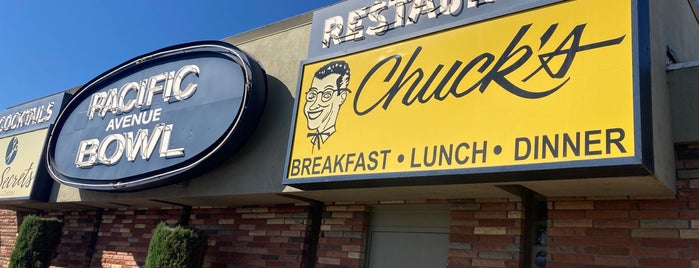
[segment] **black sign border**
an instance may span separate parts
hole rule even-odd
[[[355,175],[339,175],[304,178],[289,178],[289,171],[295,126],[300,102],[295,102],[292,117],[283,178],[283,184],[305,190],[316,190],[350,188],[414,186],[448,184],[479,183],[501,183],[505,182],[575,179],[607,177],[626,177],[647,176],[654,173],[654,156],[651,85],[650,19],[649,0],[626,0],[631,2],[632,40],[633,95],[634,133],[636,137],[634,146],[635,156],[610,159],[579,160],[550,163],[473,168],[459,168],[444,170],[397,172],[389,172]],[[335,53],[304,60],[300,64],[297,92],[298,97],[302,81],[304,65],[332,58],[355,53],[374,48],[374,45],[355,50]],[[434,28],[430,31],[417,33],[394,42],[398,42],[422,35],[436,33],[456,27],[466,26],[449,24]],[[545,4],[538,8],[545,8]]]

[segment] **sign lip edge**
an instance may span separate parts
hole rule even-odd
[[[124,62],[95,77],[77,90],[59,113],[54,124],[56,126],[50,131],[46,148],[45,165],[51,178],[67,186],[80,189],[104,191],[123,191],[138,190],[150,187],[157,187],[160,182],[170,181],[175,177],[197,167],[218,153],[220,149],[231,142],[231,136],[235,133],[248,110],[247,103],[250,99],[251,91],[255,84],[253,80],[255,75],[250,62],[251,58],[243,51],[232,44],[221,41],[206,40],[184,43],[163,48],[135,57]],[[83,179],[66,176],[60,171],[55,169],[55,144],[59,133],[58,129],[63,126],[65,119],[69,114],[67,107],[78,106],[77,100],[81,95],[102,80],[118,75],[123,71],[128,70],[148,61],[175,56],[187,55],[193,52],[202,52],[195,49],[207,49],[202,51],[204,52],[212,52],[223,55],[234,64],[241,68],[243,74],[242,101],[235,118],[224,133],[213,141],[206,149],[198,153],[201,157],[193,158],[178,164],[168,166],[145,172],[132,176],[124,177],[113,180],[91,180],[99,183],[88,183],[89,179]],[[222,54],[223,50],[229,54]],[[217,52],[216,49],[223,49]]]

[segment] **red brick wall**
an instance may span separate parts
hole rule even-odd
[[[8,267],[9,261],[16,239],[18,228],[17,216],[17,212],[9,210],[0,210],[0,267]]]
[[[524,232],[524,207],[522,202],[504,199],[478,199],[474,200],[463,200],[453,201],[451,209],[450,236],[448,267],[524,267],[519,263],[523,262],[522,239]]]
[[[305,256],[308,249],[306,236],[310,231],[309,207],[305,203],[296,205],[247,207],[239,208],[225,208],[205,207],[192,209],[190,220],[190,225],[206,234],[208,238],[208,246],[204,262],[204,267],[229,267],[228,264],[233,264],[237,267],[304,267]]]
[[[671,196],[666,199],[618,198],[613,200],[606,198],[550,198],[548,214],[551,224],[548,229],[549,244],[548,248],[549,258],[549,267],[597,267],[601,266],[632,267],[699,267],[699,180],[689,179],[678,179],[678,196]]]
[[[56,257],[51,263],[53,267],[88,267],[94,250],[90,245],[90,241],[96,239],[99,226],[99,220],[101,217],[101,212],[96,210],[88,211],[64,212],[50,212],[41,216],[58,218],[63,221],[63,234],[61,239],[61,243],[57,249]]]
[[[235,244],[235,236],[237,231],[240,217],[236,215],[235,208],[229,208],[204,207],[192,209],[189,223],[198,230],[207,236],[208,244],[204,263],[214,263],[218,264],[226,262],[231,262],[235,259],[233,251]]]
[[[365,249],[368,227],[368,206],[361,204],[348,204],[346,205],[330,204],[325,207],[322,220],[321,231],[318,246],[318,255],[316,267],[321,268],[330,267],[334,268],[357,267],[363,267],[365,254]]]
[[[548,267],[651,267],[699,267],[699,168],[699,162],[696,158],[698,148],[679,146],[677,153],[677,194],[672,196],[646,197],[614,197],[600,198],[584,197],[562,198],[548,198],[548,208],[549,225]]]
[[[95,252],[92,258],[91,267],[140,267],[144,265],[149,243],[152,236],[152,232],[160,221],[166,221],[172,225],[179,221],[182,210],[178,208],[162,208],[160,209],[114,209],[104,210],[95,247]]]

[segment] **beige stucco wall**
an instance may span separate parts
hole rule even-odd
[[[654,166],[656,177],[671,188],[675,189],[675,174],[673,136],[670,93],[673,88],[669,87],[666,65],[668,47],[674,52],[678,60],[682,61],[699,58],[699,52],[696,48],[699,38],[699,29],[695,12],[698,4],[692,0],[684,0],[654,1],[650,0],[650,33],[651,77],[653,136]]]
[[[697,124],[697,115],[699,115],[699,75],[699,50],[696,46],[699,41],[699,29],[696,27],[687,27],[682,25],[691,25],[695,26],[698,22],[695,16],[673,16],[664,21],[664,26],[673,29],[666,34],[673,37],[672,42],[668,46],[672,49],[673,53],[677,58],[678,63],[672,64],[668,67],[668,85],[670,90],[672,122],[674,142],[679,144],[699,141],[699,124]],[[699,10],[699,6],[695,1],[691,1],[683,7],[690,6],[695,11]],[[679,35],[687,36],[687,40],[679,40]]]
[[[674,142],[680,144],[691,143],[699,141],[699,126],[697,116],[699,113],[699,67],[695,66],[699,62],[695,62],[689,67],[668,71],[668,84],[670,88],[672,121],[673,126]]]

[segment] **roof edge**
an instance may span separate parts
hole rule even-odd
[[[280,21],[232,36],[223,39],[222,41],[237,45],[246,43],[275,34],[306,25],[311,24],[314,10]]]

